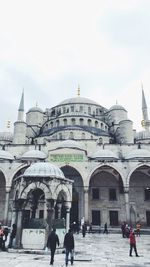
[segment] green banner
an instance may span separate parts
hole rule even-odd
[[[49,155],[49,160],[53,162],[82,162],[83,160],[83,155],[81,154],[53,154]]]

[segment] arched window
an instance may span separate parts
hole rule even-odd
[[[71,112],[74,112],[74,106],[71,106]]]
[[[91,114],[91,107],[88,107],[88,114]]]
[[[75,119],[73,117],[72,120],[71,119],[72,122],[73,127],[75,124]]]
[[[83,126],[83,123],[84,121],[81,117],[79,121],[80,121],[80,126]]]
[[[50,125],[51,128],[53,128],[53,122],[51,122]]]
[[[104,127],[103,123],[101,123],[101,129],[105,128]]]
[[[62,133],[59,133],[59,138],[61,141],[62,137]]]
[[[59,120],[56,120],[56,127],[59,127]]]
[[[83,106],[80,106],[79,111],[82,112],[83,112]]]
[[[62,120],[64,121],[64,126],[67,126],[67,119]]]
[[[82,134],[81,138],[84,139],[85,139],[85,133],[82,133]]]
[[[92,125],[91,119],[88,119],[88,126],[91,127]]]
[[[95,127],[98,128],[98,121],[95,121]]]
[[[74,135],[73,132],[70,132],[69,137],[69,139],[74,139]]]

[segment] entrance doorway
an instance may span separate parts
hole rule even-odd
[[[118,211],[109,211],[110,223],[111,226],[118,226]]]
[[[92,225],[100,225],[101,224],[100,211],[98,210],[92,210]]]

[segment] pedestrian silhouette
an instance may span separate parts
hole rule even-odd
[[[71,265],[73,265],[74,257],[74,238],[73,233],[71,229],[69,229],[68,234],[67,232],[64,238],[65,255],[65,262],[67,267],[68,263],[69,255],[70,253],[71,261]]]
[[[104,229],[103,233],[109,234],[108,233],[107,222],[106,224],[105,222]]]
[[[130,249],[129,256],[132,256],[132,249],[134,249],[136,257],[139,257],[138,252],[137,254],[136,241],[135,234],[133,228],[132,230],[131,228],[129,237],[130,241]]]
[[[47,242],[47,247],[50,249],[51,253],[50,265],[53,265],[54,261],[54,257],[57,244],[59,247],[59,239],[57,234],[56,233],[56,229],[53,229],[51,233],[49,234]]]
[[[12,230],[10,235],[9,246],[7,247],[12,248],[13,244],[13,240],[14,240],[16,236],[17,228],[16,224],[13,224],[12,226]]]

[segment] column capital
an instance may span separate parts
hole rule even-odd
[[[88,194],[89,192],[89,188],[87,187],[85,188],[84,189],[84,194]]]
[[[68,209],[69,211],[71,207],[71,202],[68,201],[64,202],[64,204],[67,212]]]
[[[53,199],[46,199],[46,206],[48,210],[54,209],[55,204],[55,200]]]
[[[128,186],[123,188],[124,192],[124,193],[128,194],[129,192],[129,187]]]

